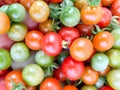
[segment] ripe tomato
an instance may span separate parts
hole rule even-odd
[[[100,21],[102,18],[103,13],[102,15],[103,11],[102,13],[102,7],[99,5],[93,7],[91,6],[84,6],[81,10],[81,20],[84,24],[89,25],[97,24],[99,21],[100,23]]]
[[[105,51],[110,49],[110,47],[111,49],[114,43],[114,39],[111,33],[107,31],[102,31],[100,32],[94,36],[92,42],[93,42],[93,46],[94,46],[96,50],[101,51]]]
[[[35,86],[31,86],[27,87],[27,90],[37,90],[37,87]]]
[[[112,14],[110,10],[105,7],[102,8],[103,12],[103,16],[101,20],[98,24],[100,28],[104,28],[108,26],[110,23],[112,18]],[[106,15],[106,13],[107,13],[107,14]]]
[[[120,16],[120,0],[114,0],[114,1],[111,6],[111,11],[113,15]]]
[[[7,90],[6,85],[5,87],[5,82],[4,78],[5,80],[5,75],[1,75],[0,78],[0,90]]]
[[[21,71],[13,70],[14,71],[10,71],[5,77],[5,84],[8,90],[11,90],[13,87],[12,81],[13,82],[16,84],[21,83],[26,86],[26,84],[22,78],[22,72]]]
[[[0,70],[0,75],[4,75],[10,70],[6,69],[4,70]]]
[[[28,32],[25,38],[25,42],[28,47],[33,50],[40,50],[41,48],[41,41],[44,35],[44,34],[39,31],[35,30],[31,30],[33,31]]]
[[[68,85],[64,86],[63,90],[78,90],[75,86],[71,85]]]
[[[5,4],[7,4],[18,3],[20,1],[18,0],[4,0]]]
[[[86,38],[79,38],[75,40],[74,40],[70,47],[70,54],[75,60],[80,61],[85,61],[86,60],[92,55],[93,51],[93,45],[91,41]],[[89,51],[88,52],[88,50],[89,50]]]
[[[50,32],[46,34],[43,38],[41,42],[42,48],[42,49],[47,55],[52,56],[57,56],[59,53],[60,55],[60,53],[62,49],[62,39],[60,35],[54,32]]]
[[[100,87],[100,90],[114,90],[114,89],[107,85],[105,87],[104,85],[101,89]]]
[[[99,77],[99,73],[91,68],[90,66],[86,66],[83,74],[81,78],[84,83],[88,85],[93,85],[97,82]]]
[[[0,0],[0,6],[6,5],[5,4],[4,0]]]
[[[82,75],[84,71],[84,63],[83,62],[79,62],[75,60],[70,56],[66,57],[68,58],[65,58],[61,66],[63,74],[64,74],[67,79],[72,80],[78,80]]]
[[[48,0],[52,3],[59,3],[63,1],[64,0]]]
[[[102,6],[109,6],[116,0],[101,0]]]
[[[46,21],[48,19],[50,10],[49,9],[48,5],[45,1],[41,0],[36,0],[38,1],[34,1],[32,5],[30,6],[29,10],[29,14],[30,16],[35,22],[42,23]]]
[[[62,90],[61,87],[60,82],[56,79],[52,77],[48,77],[50,78],[46,78],[41,84],[39,90]]]
[[[9,18],[5,13],[1,12],[0,13],[0,34],[4,34],[7,33],[10,27],[10,19]]]

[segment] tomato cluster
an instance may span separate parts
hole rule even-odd
[[[120,28],[120,0],[0,0],[0,90],[120,90]]]

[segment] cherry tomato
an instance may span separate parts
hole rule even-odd
[[[7,33],[10,27],[10,19],[9,18],[5,13],[1,12],[0,13],[0,34],[4,34]]]
[[[111,6],[111,11],[113,15],[120,16],[120,0],[114,0],[114,1]]]
[[[33,30],[29,32],[28,32],[25,38],[25,42],[28,47],[33,50],[40,50],[41,48],[41,41],[44,35],[44,34],[37,30]]]
[[[18,3],[20,1],[18,0],[4,0],[5,4],[7,4]]]
[[[9,5],[4,5],[0,7],[0,11],[6,13],[7,13],[7,8],[8,10]]]
[[[110,49],[110,47],[111,49],[114,43],[114,39],[113,36],[110,32],[106,31],[102,31],[100,32],[94,36],[92,41],[93,43],[94,48],[99,51],[105,51]]]
[[[6,86],[5,85],[5,75],[1,75],[0,78],[0,90],[7,90]]]
[[[48,0],[52,3],[59,3],[63,1],[64,0]]]
[[[34,1],[32,5],[30,6],[29,13],[30,16],[35,22],[42,23],[46,21],[48,19],[50,10],[49,9],[48,5],[45,1],[41,0],[36,0],[38,1]]]
[[[79,38],[75,40],[74,40],[70,47],[70,54],[75,60],[80,61],[85,61],[92,55],[93,51],[93,45],[91,41],[86,38]],[[88,50],[89,50],[89,51],[88,52]]]
[[[62,64],[61,66],[63,74],[64,74],[67,79],[72,80],[78,80],[82,75],[84,71],[84,63],[79,61],[79,62],[75,60],[70,56],[69,56],[66,58],[65,59]]]
[[[86,6],[81,9],[81,20],[84,24],[89,25],[97,24],[99,21],[100,23],[100,21],[102,18],[103,12],[102,11],[102,7],[99,5],[93,7],[91,6]]]
[[[86,66],[83,74],[81,78],[84,83],[88,85],[93,85],[97,82],[99,77],[99,73],[93,69],[89,66]]]
[[[107,85],[103,86],[100,90],[114,90],[114,89]]]
[[[96,90],[98,89],[94,86],[90,85],[86,85],[82,86],[83,87],[79,90]]]
[[[27,90],[37,90],[37,87],[35,86],[31,86],[27,87]]]
[[[5,4],[4,0],[0,0],[0,6],[6,5]]]
[[[62,90],[60,83],[58,80],[52,77],[48,77],[50,78],[46,78],[41,84],[39,90]]]
[[[104,7],[102,8],[103,12],[103,16],[101,20],[98,24],[100,28],[104,28],[108,26],[110,23],[112,18],[112,14],[110,10]],[[106,13],[107,13],[107,14],[106,15]]]
[[[42,49],[47,55],[52,56],[57,56],[59,53],[60,55],[60,53],[62,49],[62,39],[60,35],[54,32],[50,32],[46,34],[43,38],[41,42],[42,46]]]
[[[68,85],[64,86],[63,90],[78,90],[75,86],[71,85]]]
[[[0,75],[4,75],[10,70],[6,69],[4,70],[0,70]]]
[[[101,0],[102,6],[109,6],[116,0]]]

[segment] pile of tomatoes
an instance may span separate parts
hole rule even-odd
[[[120,28],[120,0],[0,0],[0,90],[120,90]]]

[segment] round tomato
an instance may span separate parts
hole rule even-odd
[[[4,75],[10,70],[6,69],[4,70],[0,70],[0,75]]]
[[[116,0],[101,0],[102,6],[109,6]]]
[[[52,3],[59,3],[63,1],[64,0],[48,0]]]
[[[5,13],[1,12],[0,13],[0,34],[4,34],[7,33],[10,27],[10,19],[9,18]]]
[[[92,55],[93,51],[93,45],[91,41],[86,38],[79,38],[75,40],[74,40],[70,47],[70,54],[75,60],[80,61],[85,61]],[[88,52],[88,50],[89,50],[89,51]]]
[[[20,1],[18,0],[4,0],[5,4],[7,4],[18,3]]]
[[[7,13],[7,8],[8,10],[9,5],[4,5],[0,7],[0,11],[6,13]]]
[[[28,32],[25,38],[25,42],[28,47],[33,50],[40,50],[41,48],[41,41],[44,35],[44,34],[37,30],[33,30],[29,32]]]
[[[62,90],[60,83],[58,80],[52,77],[48,77],[50,78],[46,78],[41,84],[39,90]]]
[[[36,0],[38,1],[34,1],[32,5],[30,6],[29,10],[29,14],[32,19],[36,22],[41,23],[45,22],[48,18],[49,16],[49,12],[50,12],[48,4],[44,1],[42,0]]]
[[[82,86],[83,87],[79,90],[96,90],[98,89],[94,86],[89,85],[86,85]]]
[[[6,86],[5,85],[5,75],[1,75],[0,78],[0,90],[7,90]]]
[[[114,43],[114,38],[112,34],[110,32],[106,31],[102,31],[100,32],[94,36],[92,41],[93,43],[94,48],[97,50],[102,52],[110,49],[110,47],[111,49]]]
[[[61,66],[63,74],[64,74],[67,79],[72,80],[78,80],[82,75],[84,71],[84,63],[79,61],[79,62],[75,60],[70,56],[69,56],[66,58],[65,59],[62,64]]]
[[[77,87],[76,87],[72,85],[67,85],[65,86],[64,86],[63,90],[78,90]]]
[[[114,90],[114,89],[107,85],[106,85],[101,88],[99,89],[102,90]]]
[[[87,6],[87,0],[75,0],[75,4],[74,2],[75,7],[77,7],[80,11],[86,4]]]
[[[43,38],[41,42],[42,46],[42,49],[47,55],[52,56],[57,56],[59,53],[60,55],[60,53],[62,49],[62,39],[60,35],[54,32],[50,32],[46,34]]]

